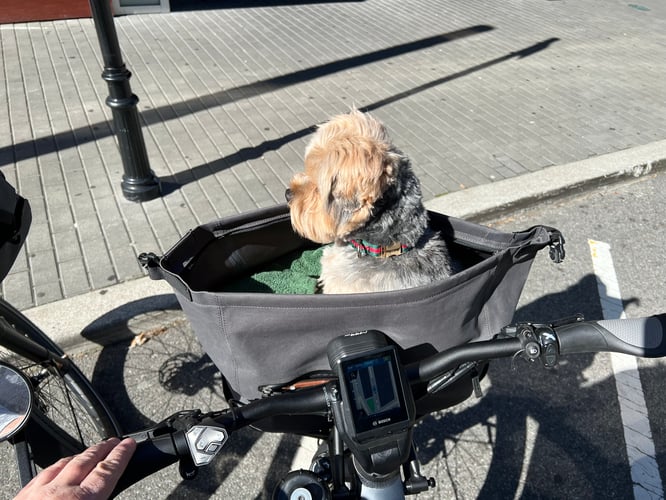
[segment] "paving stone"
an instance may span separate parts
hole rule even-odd
[[[14,306],[20,310],[26,309],[32,307],[35,303],[32,293],[29,270],[18,272],[10,272],[2,282],[2,297],[6,300],[10,301]]]
[[[39,252],[48,251],[53,248],[53,243],[51,237],[51,231],[48,223],[36,221],[37,222],[31,224],[30,232],[27,237],[25,247],[31,254]]]
[[[86,293],[90,291],[90,283],[84,263],[82,258],[78,258],[69,260],[60,260],[58,264],[59,271],[64,297],[72,297],[81,294]]]
[[[53,242],[55,247],[57,262],[63,262],[73,260],[75,259],[82,260],[82,254],[80,246],[79,235],[76,230],[74,228],[60,232],[52,233]],[[32,237],[32,231],[29,237]]]
[[[33,252],[29,250],[29,264],[31,272],[31,278],[34,286],[48,284],[57,283],[59,282],[59,278],[56,260],[54,253],[50,249],[46,251]]]
[[[53,282],[34,285],[33,289],[34,299],[34,304],[36,306],[60,300],[64,298],[61,287],[60,281]]]
[[[103,238],[82,241],[82,248],[85,265],[87,270],[92,289],[99,289],[119,282],[115,270],[111,261],[108,249]]]
[[[143,276],[144,273],[137,259],[140,252],[136,252],[130,245],[124,246],[115,245],[110,247],[110,253],[112,257],[117,276],[119,281],[125,281]]]

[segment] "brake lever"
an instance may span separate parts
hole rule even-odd
[[[125,437],[131,437],[138,443],[151,440],[168,434],[172,435],[177,431],[184,430],[180,422],[201,413],[200,410],[188,410],[177,412],[148,428],[132,433],[126,435]]]
[[[558,320],[548,324],[520,323],[504,327],[498,337],[501,338],[519,338],[524,348],[518,353],[525,359],[530,362],[534,362],[539,358],[545,368],[553,368],[558,365],[560,356],[559,351],[559,344],[554,329],[564,325],[580,322],[584,320],[581,314],[576,315]]]

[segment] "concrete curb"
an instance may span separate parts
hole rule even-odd
[[[145,277],[29,309],[22,312],[57,343],[66,349],[85,341],[91,341],[98,344],[129,337],[158,327],[173,321],[181,312],[172,288],[164,281],[155,281]]]
[[[639,177],[655,171],[666,169],[666,139],[645,145],[562,165],[549,167],[542,170],[484,185],[478,186],[441,196],[426,203],[428,209],[461,218],[478,221],[512,210],[524,207],[545,199],[550,199],[574,193],[631,177]]]
[[[601,185],[666,169],[666,140],[563,165],[550,167],[543,170],[445,195],[427,202],[426,206],[431,210],[470,220],[481,220],[544,200],[569,194]],[[30,309],[23,312],[56,342],[66,348],[87,341],[102,343],[134,335],[160,327],[183,318],[173,291],[164,281],[154,281],[145,277]]]

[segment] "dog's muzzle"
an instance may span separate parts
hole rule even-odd
[[[293,198],[293,194],[292,190],[288,188],[285,192],[285,198],[288,204],[289,203],[290,203]]]

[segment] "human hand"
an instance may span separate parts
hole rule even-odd
[[[87,500],[108,499],[125,469],[136,448],[136,442],[131,438],[126,438],[121,441],[117,438],[111,438],[86,449],[81,453],[72,457],[64,458],[42,471],[27,484],[16,496],[15,500],[39,500],[64,499]]]

